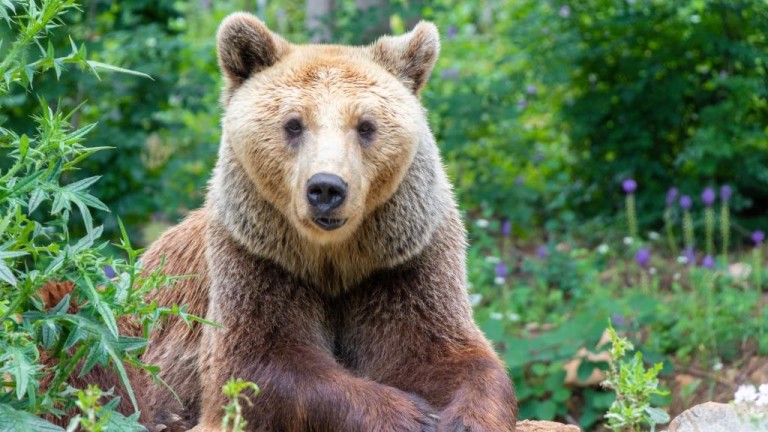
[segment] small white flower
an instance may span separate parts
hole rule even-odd
[[[501,261],[499,257],[489,255],[485,257],[485,260],[490,263],[497,264]]]
[[[759,387],[759,393],[756,402],[755,402],[757,406],[767,406],[768,404],[768,384],[761,384]]]
[[[510,321],[515,322],[519,322],[521,318],[519,314],[512,312],[511,312],[507,314],[507,317]]]
[[[483,229],[488,228],[489,224],[489,221],[486,219],[478,219],[476,222],[476,226]]]
[[[715,371],[721,371],[723,367],[723,363],[719,361],[715,363],[712,368],[714,372]]]
[[[648,233],[648,236],[650,240],[655,241],[660,239],[660,235],[658,232],[652,231]]]
[[[470,294],[469,299],[470,297],[470,304],[474,307],[478,305],[479,305],[482,300],[482,294],[478,293],[472,293],[474,294]]]
[[[490,318],[496,320],[501,320],[503,317],[504,316],[500,313],[496,312],[491,312],[490,314]]]
[[[684,265],[688,263],[688,258],[685,256],[678,256],[677,259],[678,264]]]
[[[497,277],[494,279],[494,283],[498,285],[502,285],[505,284],[506,281],[504,277]]]
[[[610,250],[610,248],[607,244],[603,243],[604,244],[599,245],[597,249],[597,252],[603,255],[607,254]]]
[[[757,399],[758,395],[757,391],[754,385],[740,385],[734,395],[734,403],[748,403],[753,402]]]
[[[654,267],[650,267],[649,270],[648,269],[650,275],[656,275],[657,273],[657,269]]]
[[[633,238],[628,236],[623,238],[623,243],[628,246],[632,244],[633,242]]]
[[[681,274],[679,273],[674,273],[673,276],[673,280],[675,281],[679,281],[681,277]]]

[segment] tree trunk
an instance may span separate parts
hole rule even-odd
[[[314,43],[319,43],[330,42],[332,39],[332,16],[334,5],[333,0],[307,0],[306,5],[306,26],[310,36],[310,41]]]
[[[361,19],[368,24],[360,37],[360,42],[365,43],[371,42],[380,36],[391,32],[389,18],[390,20],[390,5],[388,0],[355,0],[355,4]]]

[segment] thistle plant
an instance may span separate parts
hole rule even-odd
[[[668,245],[670,250],[675,255],[679,254],[678,253],[677,241],[674,234],[673,213],[674,205],[678,196],[678,188],[672,187],[667,191],[664,214],[663,215],[664,222]]]
[[[698,297],[703,303],[701,310],[704,312],[705,323],[708,330],[705,335],[706,342],[710,347],[711,352],[714,356],[718,356],[718,350],[717,341],[715,336],[716,332],[714,326],[714,322],[716,315],[715,293],[717,272],[708,271],[714,269],[715,263],[712,256],[706,255],[702,261],[702,265],[707,271],[700,271],[696,273],[697,281],[696,285],[698,288]]]
[[[751,238],[754,243],[753,254],[754,278],[755,287],[757,292],[757,309],[758,333],[758,339],[761,351],[762,351],[766,348],[762,346],[766,343],[764,339],[764,316],[762,302],[762,274],[763,260],[762,251],[763,243],[765,239],[765,233],[759,230],[752,233]]]
[[[669,415],[663,410],[650,404],[650,400],[652,395],[665,395],[669,393],[659,388],[658,374],[662,368],[662,364],[658,363],[646,371],[642,359],[642,353],[638,351],[630,361],[623,360],[628,351],[634,350],[632,343],[625,338],[619,337],[610,324],[608,330],[611,340],[610,358],[610,367],[603,385],[616,393],[616,397],[605,416],[608,428],[615,431],[628,430],[634,432],[641,431],[645,425],[653,432],[657,424],[663,424],[669,422]]]
[[[136,259],[142,251],[133,248],[121,223],[122,240],[117,246],[127,258],[115,258],[105,252],[108,242],[100,240],[102,228],[95,223],[92,212],[107,212],[107,207],[88,190],[99,178],[93,177],[71,181],[81,161],[106,147],[86,147],[83,140],[95,124],[74,127],[70,122],[75,110],[66,110],[60,102],[53,110],[39,93],[40,107],[33,116],[35,133],[21,134],[0,125],[0,300],[0,430],[63,430],[42,419],[40,415],[57,415],[80,407],[84,414],[82,427],[96,431],[104,422],[121,422],[111,430],[136,430],[138,415],[126,417],[115,411],[116,397],[97,410],[94,400],[106,395],[92,388],[74,399],[70,378],[75,374],[84,375],[100,364],[118,376],[135,411],[138,404],[127,374],[128,365],[157,378],[158,368],[143,363],[139,357],[147,342],[146,337],[127,337],[119,333],[117,323],[123,317],[129,316],[144,326],[144,336],[167,315],[180,315],[185,319],[194,319],[178,307],[167,308],[144,302],[144,295],[171,282],[160,270],[145,273]],[[0,17],[18,36],[9,46],[0,64],[0,103],[7,101],[11,89],[32,90],[32,83],[48,70],[53,71],[57,77],[71,64],[96,74],[96,68],[127,71],[87,60],[85,47],[72,44],[72,51],[67,56],[57,57],[48,39],[52,30],[63,28],[62,15],[77,7],[74,0],[33,0],[13,2],[0,0]],[[48,283],[63,283],[72,287],[73,295],[66,295],[56,306],[45,305],[38,294]],[[104,273],[106,267],[113,269],[115,278]],[[39,384],[44,377],[49,382],[44,387]],[[79,231],[86,232],[82,237],[75,235]]]
[[[501,225],[500,230],[501,238],[501,251],[500,255],[502,259],[506,258],[506,257],[510,250],[511,242],[512,225],[509,219],[503,219]]]
[[[634,193],[637,188],[637,184],[635,180],[631,179],[627,179],[622,182],[622,187],[626,195],[625,202],[626,213],[629,236],[634,239],[638,237],[638,233],[636,211],[636,207]]]
[[[224,415],[221,425],[223,430],[234,432],[243,432],[247,426],[248,422],[243,418],[241,401],[250,405],[252,403],[249,397],[243,394],[244,391],[249,390],[253,393],[253,397],[258,396],[260,389],[255,383],[238,379],[231,379],[221,388],[224,395],[230,399],[230,403],[224,407]]]
[[[101,401],[112,396],[112,390],[104,392],[97,385],[90,385],[84,390],[77,390],[75,404],[80,413],[71,419],[66,431],[71,432],[81,431],[90,432],[108,432],[112,431],[131,432],[144,432],[148,430],[137,421],[140,414],[136,413],[128,417],[124,417],[115,411],[119,398],[113,398],[109,403],[102,405]]]
[[[683,230],[685,246],[685,253],[688,260],[688,264],[691,265],[695,264],[695,257],[694,230],[692,218],[690,211],[692,204],[692,199],[687,194],[680,197],[679,203],[683,213]]]
[[[721,205],[720,218],[721,248],[722,246],[721,252],[725,262],[728,262],[728,254],[730,239],[730,214],[729,209],[730,199],[732,195],[732,189],[727,185],[723,185],[720,190]]]
[[[98,402],[102,395],[101,390],[96,386],[90,386],[85,390],[80,390],[77,395],[77,399],[76,406],[81,410],[82,414],[75,416],[72,420],[67,430],[73,432],[81,428],[86,431],[91,432],[102,432],[108,417],[100,416],[102,409]]]
[[[702,193],[701,198],[705,208],[705,225],[706,247],[706,254],[710,257],[714,255],[714,242],[715,220],[715,212],[713,207],[716,197],[714,189],[710,187],[706,187]]]
[[[651,291],[650,286],[649,276],[647,271],[651,256],[651,251],[647,248],[640,248],[637,252],[635,258],[636,262],[641,270],[640,274],[642,291],[645,293],[650,294]]]

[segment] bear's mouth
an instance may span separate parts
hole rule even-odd
[[[313,222],[322,229],[327,231],[331,231],[339,228],[345,224],[347,220],[345,219],[340,219],[323,217],[320,217],[313,219]]]

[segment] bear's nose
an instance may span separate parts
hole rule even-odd
[[[324,173],[319,173],[314,175],[308,180],[307,187],[307,198],[310,205],[316,210],[321,213],[325,213],[340,207],[344,202],[346,198],[348,188],[346,183],[343,179],[336,175]]]

